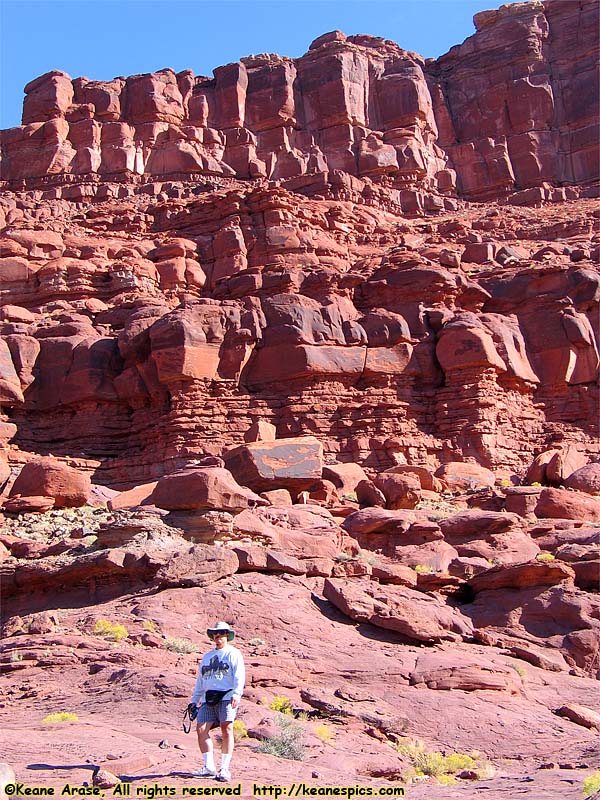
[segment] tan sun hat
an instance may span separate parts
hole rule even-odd
[[[207,634],[210,639],[213,640],[216,633],[226,632],[228,641],[232,641],[235,637],[235,633],[229,624],[224,621],[219,621],[212,627],[207,629]]]

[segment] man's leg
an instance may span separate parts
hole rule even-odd
[[[230,779],[230,765],[234,747],[233,722],[222,722],[221,727],[222,741],[221,748],[222,752],[221,761],[221,768],[219,773],[219,777],[228,780]]]
[[[233,722],[223,722],[221,725],[222,742],[221,749],[223,758],[228,757],[224,765],[222,759],[222,766],[225,766],[228,770],[234,747]]]
[[[213,747],[213,743],[210,734],[213,723],[211,722],[203,722],[197,725],[197,733],[199,748],[203,758],[203,766],[210,772],[215,773],[215,767]]]

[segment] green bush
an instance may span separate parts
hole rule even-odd
[[[303,738],[303,732],[301,727],[293,721],[285,718],[282,718],[277,721],[280,728],[280,732],[264,740],[258,747],[258,752],[273,755],[284,759],[300,761],[304,760],[305,756],[305,748]]]
[[[118,642],[128,637],[128,632],[124,625],[117,623],[112,623],[108,620],[100,619],[96,623],[94,629],[94,633],[111,641]]]

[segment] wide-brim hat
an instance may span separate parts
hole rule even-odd
[[[207,633],[208,637],[213,641],[215,634],[220,633],[226,632],[228,641],[232,641],[235,637],[235,633],[229,624],[223,621],[218,621],[215,625],[207,629]]]

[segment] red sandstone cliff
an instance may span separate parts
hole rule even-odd
[[[27,85],[22,127],[2,132],[0,388],[3,416],[0,435],[13,451],[51,452],[84,458],[102,481],[121,484],[151,478],[202,453],[219,454],[259,418],[275,423],[279,437],[313,432],[323,440],[329,460],[358,461],[377,472],[399,460],[430,465],[466,459],[521,475],[535,454],[552,445],[571,444],[588,455],[597,454],[599,274],[597,220],[597,85],[593,78],[597,3],[551,0],[513,5],[476,15],[477,33],[434,62],[378,38],[331,33],[319,38],[299,60],[264,54],[216,69],[214,80],[168,71],[99,83],[52,72]],[[500,199],[504,205],[471,205],[463,198]]]
[[[360,177],[389,177],[391,187],[417,186],[447,194],[456,190],[466,198],[491,198],[547,182],[557,185],[585,184],[598,178],[598,86],[595,76],[598,48],[598,4],[592,0],[549,0],[515,4],[475,15],[476,34],[434,62],[402,49],[390,41],[363,35],[348,37],[338,31],[319,37],[303,57],[295,60],[270,54],[255,55],[215,69],[213,79],[169,70],[107,81],[73,80],[65,73],[55,70],[27,84],[22,126],[2,133],[3,179],[10,182],[53,175],[114,177],[129,174],[159,177],[201,175],[278,180],[307,177],[338,170]]]

